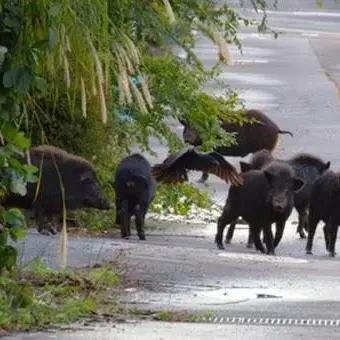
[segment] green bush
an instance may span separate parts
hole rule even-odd
[[[151,211],[158,213],[170,213],[180,215],[185,215],[189,213],[193,205],[199,208],[207,209],[211,207],[212,203],[207,192],[198,189],[188,183],[180,183],[182,184],[170,185],[159,185],[155,198],[151,206],[150,212]]]

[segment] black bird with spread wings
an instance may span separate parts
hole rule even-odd
[[[157,182],[161,182],[169,184],[173,183],[184,182],[188,180],[188,170],[199,171],[204,171],[215,175],[226,181],[236,186],[243,184],[242,176],[238,174],[236,169],[228,162],[227,162],[222,155],[214,151],[205,153],[196,151],[194,147],[190,146],[181,149],[167,157],[162,163],[154,165],[152,168],[152,173]]]

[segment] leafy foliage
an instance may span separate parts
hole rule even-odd
[[[199,208],[208,209],[212,203],[208,196],[207,192],[201,191],[191,185],[186,183],[174,185],[173,186],[161,185],[158,188],[155,199],[152,203],[151,210],[155,212],[162,213],[170,213],[178,215],[184,215],[188,214],[192,206],[195,206]]]
[[[132,6],[129,0],[117,0],[112,3],[111,13],[118,25],[126,30],[134,43],[142,50],[142,64],[140,70],[143,76],[137,86],[142,90],[146,83],[153,97],[153,106],[149,110],[149,114],[145,115],[137,108],[135,104],[119,106],[116,111],[125,113],[134,122],[128,121],[124,124],[131,126],[134,142],[141,144],[142,149],[152,153],[149,144],[149,135],[155,136],[164,143],[172,150],[180,148],[181,142],[165,122],[169,118],[185,118],[202,134],[203,142],[203,148],[208,149],[218,144],[224,144],[229,145],[234,142],[234,136],[223,131],[218,124],[218,119],[244,121],[242,104],[236,94],[229,87],[218,82],[216,78],[224,68],[228,60],[227,46],[224,40],[231,44],[236,44],[241,50],[241,45],[237,35],[237,31],[242,23],[246,25],[257,25],[260,31],[266,31],[266,2],[261,0],[254,0],[252,5],[264,11],[263,20],[259,23],[240,16],[235,9],[227,5],[217,6],[214,2],[206,0],[200,1],[171,1],[172,8],[175,21],[169,20],[169,13],[164,8],[160,1],[140,2],[141,6]],[[219,59],[211,69],[207,70],[195,53],[196,39],[194,32],[198,32],[212,40],[217,46]],[[217,98],[204,92],[202,87],[209,81],[216,81],[221,87],[223,97]],[[182,59],[176,56],[176,51],[185,50],[186,58]],[[113,101],[119,102],[119,92],[113,94]],[[115,84],[119,88],[117,79]]]
[[[119,277],[116,273],[113,266],[109,264],[96,268],[90,268],[72,271],[59,271],[48,267],[37,257],[24,271],[20,273],[15,271],[9,276],[0,276],[0,329],[13,331],[26,330],[33,328],[47,326],[54,324],[69,323],[73,322],[80,318],[86,317],[93,314],[100,309],[101,306],[108,297],[109,292],[108,290],[119,283]]]
[[[1,129],[3,144],[0,148],[0,166],[1,170],[0,191],[0,196],[2,197],[8,194],[15,194],[24,196],[26,193],[26,183],[30,182],[34,182],[38,179],[35,174],[38,169],[32,165],[23,164],[17,159],[23,156],[23,152],[27,149],[30,144],[28,139],[24,136],[22,132],[18,132],[13,123],[3,119]],[[15,266],[17,258],[17,249],[7,243],[9,239],[16,241],[24,237],[26,225],[24,217],[20,210],[15,208],[6,209],[0,205],[0,275],[6,270],[10,270]]]
[[[26,193],[26,183],[36,181],[38,177],[34,176],[38,169],[31,165],[23,165],[20,160],[30,145],[30,141],[25,136],[23,132],[19,131],[20,106],[25,94],[36,84],[37,80],[32,74],[31,70],[25,64],[32,60],[28,54],[28,59],[19,64],[12,53],[13,49],[23,47],[18,45],[21,33],[21,24],[19,18],[19,3],[16,1],[4,1],[0,18],[0,40],[2,45],[0,47],[0,124],[0,169],[1,174],[0,185],[0,196],[3,197],[8,194],[16,194],[24,196]],[[24,230],[26,226],[24,217],[20,211],[14,208],[6,209],[1,205],[0,210],[0,276],[4,271],[12,269],[15,266],[17,258],[17,252],[16,248],[7,244],[9,239],[16,241],[24,236]]]

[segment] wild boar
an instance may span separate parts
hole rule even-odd
[[[27,183],[27,192],[25,196],[10,193],[5,196],[3,202],[4,206],[12,206],[33,211],[36,217],[38,232],[44,232],[44,217],[51,221],[53,216],[62,214],[63,210],[63,200],[65,203],[65,208],[70,211],[85,208],[93,208],[106,210],[111,208],[109,201],[105,197],[101,189],[96,176],[96,172],[92,164],[83,158],[69,153],[64,150],[54,146],[48,145],[41,145],[29,149],[31,163],[39,169],[39,179],[37,183]],[[27,162],[26,158],[21,161]]]

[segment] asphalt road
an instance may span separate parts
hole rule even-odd
[[[224,321],[219,325],[163,325],[159,324],[123,325],[86,334],[55,334],[58,339],[98,338],[174,339],[178,336],[203,339],[208,338],[217,339],[228,336],[238,339],[250,338],[259,339],[275,338],[280,339],[310,339],[337,338],[338,327],[303,326],[253,326],[254,318],[285,319],[306,319],[317,322],[326,319],[336,323],[340,310],[340,282],[338,278],[339,258],[332,259],[326,256],[320,227],[315,241],[314,256],[304,255],[305,242],[297,237],[293,223],[297,219],[294,211],[275,257],[265,256],[245,247],[246,229],[238,227],[231,245],[224,251],[218,251],[213,244],[215,224],[188,224],[149,221],[149,225],[158,226],[158,230],[149,232],[147,242],[139,242],[135,236],[129,241],[123,241],[118,238],[92,239],[78,237],[69,239],[69,264],[73,266],[85,265],[105,258],[114,258],[121,249],[125,250],[128,269],[125,275],[131,282],[131,288],[123,295],[123,302],[148,308],[173,309],[209,310]],[[284,129],[294,132],[294,138],[282,135],[277,153],[278,157],[287,157],[299,151],[312,152],[332,162],[332,169],[340,168],[340,154],[337,147],[340,142],[340,111],[338,85],[340,66],[340,5],[330,1],[324,1],[326,7],[317,13],[312,0],[296,1],[284,0],[279,13],[269,13],[269,19],[271,24],[284,33],[276,40],[270,35],[258,35],[254,29],[242,29],[240,35],[244,47],[242,55],[233,47],[234,65],[226,69],[221,78],[239,92],[249,107],[262,109]],[[21,259],[24,263],[38,254],[52,266],[56,266],[56,237],[44,237],[31,230],[25,241],[20,243]],[[217,203],[223,204],[229,187],[211,175],[206,186],[195,183],[201,174],[194,174],[190,177],[196,186],[209,191]],[[201,41],[196,50],[208,67],[216,57],[216,51],[208,41]],[[250,325],[228,325],[228,317],[250,317]],[[152,163],[165,157],[167,151],[153,140],[154,149],[159,153],[157,158],[150,158]],[[206,91],[218,93],[215,84],[207,84]],[[170,122],[174,129],[181,135],[181,127],[175,122]],[[49,339],[48,335],[31,335],[36,339]],[[32,337],[19,335],[10,339],[28,339]],[[230,158],[231,162],[238,166],[238,159]],[[255,15],[249,10],[244,10],[249,15]],[[301,10],[305,13],[289,13]]]
[[[79,331],[76,333],[70,332],[46,334],[37,334],[23,335],[21,340],[50,340],[54,339],[63,340],[126,340],[166,340],[170,339],[175,340],[189,339],[212,340],[237,339],[270,340],[288,340],[297,339],[301,340],[308,339],[308,340],[315,339],[321,340],[338,339],[338,328],[329,329],[325,327],[315,328],[307,328],[275,326],[248,326],[196,324],[162,323],[143,322],[134,324],[124,325],[116,325],[112,327],[101,328],[100,331],[96,330],[89,330]],[[8,336],[7,340],[13,340],[17,338]]]

